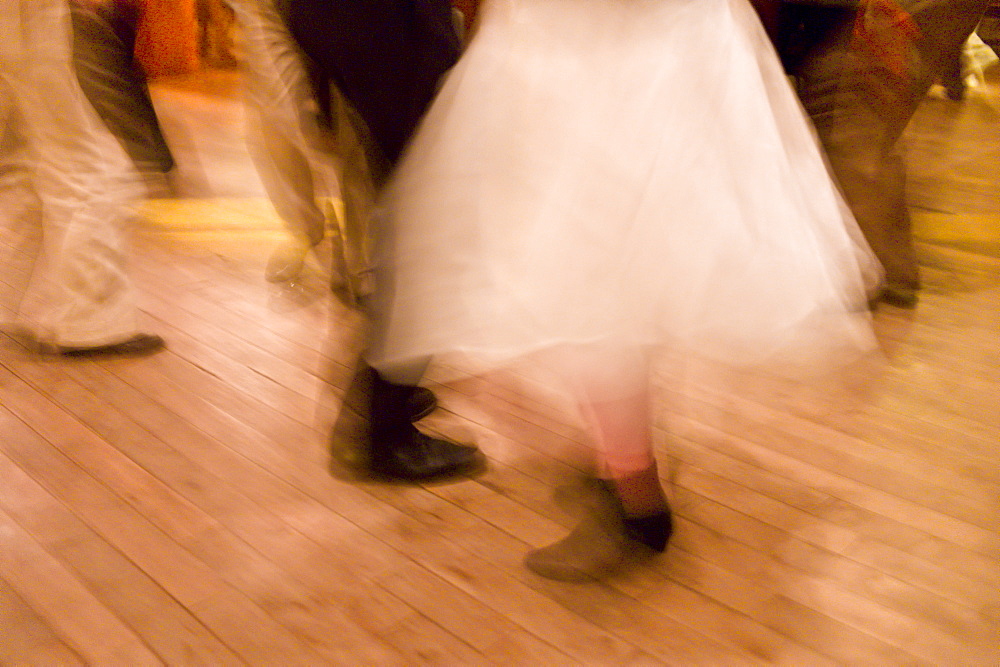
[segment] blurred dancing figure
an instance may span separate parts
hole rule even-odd
[[[880,279],[878,267],[830,177],[816,139],[753,8],[744,0],[591,0],[495,0],[484,5],[477,30],[463,57],[450,73],[387,190],[394,299],[387,310],[387,326],[370,358],[383,368],[449,352],[467,353],[481,363],[499,364],[534,354],[563,370],[595,440],[595,499],[591,515],[563,541],[529,553],[526,566],[542,576],[573,581],[614,572],[631,555],[665,550],[673,525],[651,445],[648,357],[656,345],[733,362],[817,364],[818,358],[854,354],[873,346],[866,294]]]
[[[437,90],[439,80],[458,58],[460,46],[448,0],[367,0],[363,2],[329,2],[325,0],[297,0],[290,5],[289,25],[299,44],[337,91],[338,149],[346,172],[342,185],[348,215],[367,216],[376,214],[370,204],[382,189]],[[410,357],[402,363],[371,366],[362,360],[345,400],[332,437],[335,455],[349,447],[357,447],[371,473],[399,480],[422,480],[463,474],[481,465],[478,449],[425,435],[410,423],[433,410],[437,401],[431,392],[418,386],[430,357]],[[375,266],[373,292],[365,298],[364,306],[370,321],[372,346],[378,344],[388,324],[386,316],[393,299],[391,265]],[[388,254],[387,231],[379,219],[372,229],[375,255]],[[361,228],[369,228],[368,219],[356,221]]]
[[[0,147],[0,159],[23,175],[18,186],[37,193],[43,230],[42,269],[36,268],[29,291],[39,299],[25,297],[21,315],[45,350],[68,355],[115,354],[144,354],[163,348],[162,338],[138,331],[136,294],[125,272],[126,251],[125,226],[130,206],[142,193],[141,183],[125,152],[103,124],[83,94],[73,68],[69,9],[65,0],[9,0],[0,4],[0,112],[6,145]],[[29,304],[38,308],[25,313]]]
[[[858,9],[831,9],[828,2],[798,7],[797,22],[816,25],[823,36],[803,52],[791,70],[799,82],[799,94],[818,131],[834,173],[863,232],[885,270],[885,282],[876,298],[904,308],[916,307],[920,280],[905,191],[906,172],[900,138],[935,78],[948,76],[948,67],[958,65],[962,47],[990,5],[990,0],[864,0]],[[948,93],[961,98],[959,75]]]
[[[274,250],[265,271],[266,280],[273,282],[293,280],[300,274],[308,253],[322,241],[325,235],[326,216],[317,198],[323,180],[315,167],[325,159],[320,150],[321,132],[317,119],[318,108],[314,91],[301,53],[288,31],[284,18],[273,0],[228,0],[243,36],[242,63],[246,87],[250,153],[270,200],[292,237]]]

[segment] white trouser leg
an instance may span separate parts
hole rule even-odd
[[[6,4],[14,25],[8,24],[9,37],[18,43],[0,48],[0,72],[13,92],[12,101],[18,105],[35,170],[35,187],[41,200],[44,237],[42,271],[37,271],[29,291],[41,290],[36,312],[22,312],[25,323],[34,326],[41,341],[67,346],[95,346],[126,340],[137,332],[137,310],[135,293],[125,273],[126,248],[123,228],[142,190],[137,175],[120,145],[106,129],[84,97],[73,70],[68,7],[63,0],[24,0]]]

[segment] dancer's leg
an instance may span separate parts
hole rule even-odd
[[[590,400],[583,411],[590,416],[595,437],[598,442],[598,464],[613,486],[627,516],[645,516],[665,511],[667,504],[659,479],[651,441],[648,391],[629,396],[604,400],[600,398]]]
[[[301,273],[308,253],[324,239],[326,219],[317,197],[324,184],[316,168],[325,158],[319,150],[320,131],[314,110],[314,93],[300,53],[273,3],[263,0],[228,0],[244,36],[243,71],[247,92],[248,148],[269,199],[292,237],[273,251],[265,271],[266,279],[274,283],[293,280]]]
[[[629,536],[657,550],[663,550],[669,535],[668,505],[659,478],[652,444],[649,387],[649,362],[646,354],[638,348],[627,348],[622,350],[588,351],[584,358],[579,387],[582,412],[589,419],[596,446],[597,467],[608,479],[621,508]],[[594,367],[595,363],[604,364],[601,368]]]
[[[560,353],[558,364],[569,375],[582,412],[590,424],[595,444],[595,460],[600,480],[595,486],[597,496],[591,512],[570,535],[555,544],[530,552],[525,561],[528,568],[544,577],[572,581],[599,578],[619,568],[628,556],[643,552],[638,544],[663,552],[672,529],[668,504],[659,480],[652,444],[648,381],[648,359],[639,348],[588,347]]]

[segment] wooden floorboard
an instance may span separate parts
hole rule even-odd
[[[677,529],[666,553],[595,584],[572,585],[542,580],[521,564],[526,551],[559,538],[578,521],[589,442],[576,409],[546,376],[528,363],[466,378],[459,359],[441,359],[426,375],[443,406],[424,423],[431,431],[476,441],[490,460],[482,475],[448,485],[402,486],[359,480],[330,465],[329,434],[354,365],[362,322],[329,293],[327,273],[314,262],[294,285],[275,286],[262,280],[268,251],[282,235],[246,153],[233,73],[154,84],[154,96],[181,168],[179,198],[151,201],[136,222],[131,267],[141,297],[144,325],[168,339],[167,351],[142,359],[70,360],[37,356],[11,325],[31,269],[29,211],[6,207],[0,215],[0,602],[0,664],[194,664],[813,665],[868,664],[989,665],[1000,661],[1000,260],[987,231],[1000,216],[1000,151],[995,150],[996,82],[959,104],[929,99],[910,130],[914,214],[926,287],[916,311],[882,307],[872,316],[880,351],[849,370],[810,379],[731,369],[664,354],[656,360],[654,440]]]

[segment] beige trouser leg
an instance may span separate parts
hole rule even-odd
[[[372,227],[377,193],[387,175],[387,168],[377,156],[377,151],[370,149],[371,144],[364,123],[339,92],[333,90],[338,174],[344,207],[344,215],[341,224],[343,239],[344,262],[351,292],[356,297],[370,294],[373,289],[374,231]]]
[[[317,200],[317,193],[321,186],[321,176],[315,168],[324,160],[317,148],[320,138],[320,131],[316,121],[312,91],[300,53],[271,0],[232,0],[230,4],[243,32],[243,68],[246,85],[250,152],[272,204],[292,235],[306,246],[314,245],[324,238],[325,216]]]

